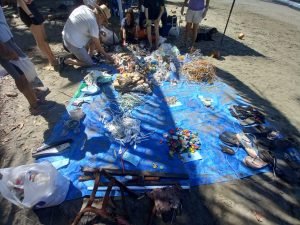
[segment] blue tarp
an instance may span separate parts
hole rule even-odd
[[[229,106],[235,104],[247,104],[233,89],[219,79],[211,85],[202,83],[190,83],[181,76],[178,84],[174,86],[167,82],[155,87],[152,95],[146,95],[144,104],[135,108],[131,113],[132,117],[141,121],[141,131],[146,134],[151,133],[150,138],[134,147],[128,144],[120,148],[142,158],[136,167],[125,160],[122,164],[121,157],[118,153],[121,145],[110,138],[103,124],[99,119],[99,115],[108,108],[113,112],[117,113],[121,110],[114,100],[118,98],[118,94],[113,88],[111,84],[101,85],[101,92],[94,96],[92,104],[83,104],[83,111],[87,114],[77,130],[68,132],[64,126],[65,121],[69,119],[69,115],[63,115],[46,143],[71,138],[73,141],[70,148],[59,156],[52,156],[39,159],[39,161],[47,160],[52,162],[62,174],[70,179],[72,184],[66,199],[73,199],[90,194],[86,187],[93,186],[93,181],[79,182],[78,177],[82,174],[80,170],[82,166],[116,168],[128,170],[134,170],[160,172],[179,174],[186,173],[191,177],[187,182],[191,186],[222,182],[245,177],[268,170],[269,169],[255,170],[249,169],[243,165],[243,158],[248,154],[241,148],[235,148],[236,154],[232,156],[223,153],[220,148],[219,134],[225,131],[242,132],[237,120],[230,115]],[[168,146],[162,135],[178,127],[197,132],[201,141],[201,160],[184,163],[175,155],[174,159],[169,156]],[[166,97],[176,96],[181,105],[174,107],[169,107],[166,102]],[[213,99],[213,108],[207,108],[200,100],[199,96]],[[97,196],[103,196],[103,192],[98,192]],[[152,167],[154,162],[158,168]],[[72,109],[71,103],[67,110]]]

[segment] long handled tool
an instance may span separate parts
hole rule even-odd
[[[235,4],[235,0],[233,0],[233,1],[229,14],[225,28],[220,42],[220,48],[222,45],[223,41],[227,28],[231,15],[233,8]]]
[[[233,8],[235,4],[235,0],[233,0],[229,14],[226,24],[222,37],[220,42],[219,47],[217,50],[213,50],[211,56],[214,58],[219,59],[221,56],[220,52],[220,48],[221,48],[223,43],[223,39],[224,39],[227,28],[231,15]]]

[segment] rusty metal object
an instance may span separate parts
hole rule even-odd
[[[95,176],[95,181],[92,193],[85,208],[80,211],[73,222],[72,225],[77,225],[80,221],[83,216],[88,213],[93,213],[100,217],[108,220],[112,222],[113,223],[120,225],[127,225],[131,224],[127,221],[127,219],[109,212],[108,208],[109,204],[109,201],[111,197],[110,194],[113,186],[117,186],[120,188],[121,194],[122,203],[122,207],[125,213],[125,215],[128,215],[126,208],[126,205],[124,195],[125,191],[130,196],[136,198],[139,196],[130,190],[123,184],[117,180],[111,175],[104,170],[106,169],[100,169],[98,170],[94,170]],[[101,179],[102,176],[109,180],[108,188],[107,189],[105,195],[103,199],[102,207],[101,208],[97,208],[91,205],[94,203],[97,190],[101,182],[100,183]]]

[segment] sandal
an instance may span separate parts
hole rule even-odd
[[[65,58],[63,57],[58,57],[58,66],[56,66],[56,68],[58,71],[59,72],[60,72],[64,69],[66,64],[65,63]]]
[[[252,158],[254,157],[248,156],[246,156],[243,160],[244,164],[248,167],[252,168],[253,169],[261,169],[267,166],[269,164],[258,157]]]
[[[226,153],[230,155],[234,155],[235,153],[235,151],[229,147],[227,146],[221,145],[221,151],[224,153]]]
[[[261,150],[263,151],[259,151],[258,156],[261,159],[265,162],[269,164],[272,167],[274,176],[276,176],[277,171],[278,173],[277,164],[277,159],[271,151],[267,150]]]
[[[224,132],[223,133],[219,135],[220,140],[225,144],[232,147],[236,147],[240,146],[240,143],[238,139],[237,138],[236,133],[226,131]]]
[[[249,117],[245,119],[241,119],[237,118],[241,126],[246,126],[244,127],[251,126],[256,126],[260,123],[253,117]]]
[[[35,86],[34,91],[38,99],[40,99],[44,100],[49,93],[51,92],[48,87],[36,87]]]
[[[255,126],[245,127],[243,128],[243,132],[245,133],[249,133],[257,135],[261,135],[265,136],[266,135],[270,132],[273,131],[269,128],[268,128],[261,124],[259,124]]]
[[[258,155],[258,150],[256,146],[254,146],[254,141],[250,139],[249,135],[247,135],[243,133],[238,133],[240,134],[236,134],[236,136],[239,142],[244,148],[246,150],[247,154],[253,158],[256,158]]]
[[[252,120],[259,124],[264,123],[265,119],[264,115],[256,109],[251,106],[246,106],[232,105],[234,106],[230,106],[229,110],[232,116],[238,119],[243,121],[247,119],[248,118],[252,118]],[[246,123],[249,125],[249,122]]]

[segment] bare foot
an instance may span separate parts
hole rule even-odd
[[[50,71],[54,71],[54,66],[53,66],[49,64],[46,66],[42,68],[45,70]]]

